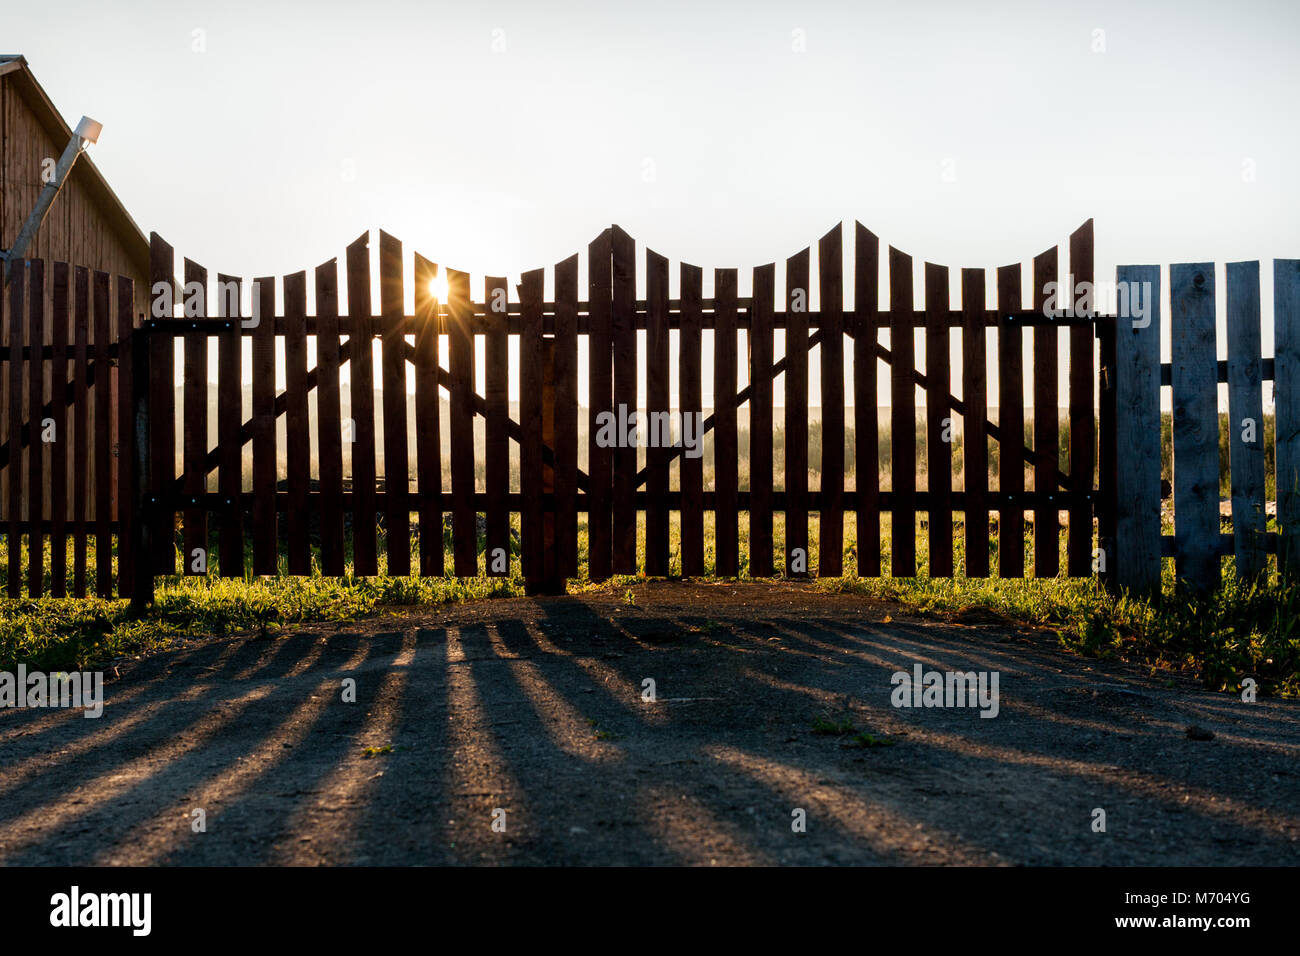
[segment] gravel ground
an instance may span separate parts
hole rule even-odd
[[[110,675],[102,719],[56,710],[0,711],[0,863],[21,864],[665,864],[1296,865],[1300,857],[1300,702],[1254,702],[1060,651],[1051,635],[973,613],[940,620],[910,617],[897,608],[795,584],[656,584],[635,587],[635,605],[609,592],[562,598],[496,600],[377,618],[356,625],[303,627],[275,637],[212,638],[122,666]],[[890,676],[917,663],[929,670],[998,672],[999,714],[987,720],[974,708],[894,708]],[[852,734],[816,733],[818,720],[854,727]],[[1106,832],[1093,832],[1095,808],[1105,810]],[[348,679],[355,681],[355,703],[342,700]],[[1189,725],[1211,732],[1212,739],[1192,739]]]

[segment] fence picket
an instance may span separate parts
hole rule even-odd
[[[668,507],[669,459],[672,439],[671,427],[663,427],[668,420],[669,395],[668,260],[647,248],[646,255],[647,293],[646,332],[647,460],[646,493],[645,573],[649,576],[666,576],[669,571],[670,524]]]
[[[521,523],[522,569],[526,582],[541,582],[545,575],[545,560],[543,499],[545,476],[543,470],[543,419],[542,396],[546,373],[542,365],[542,344],[544,271],[539,269],[523,273],[519,290],[521,306],[520,363],[520,483],[522,496]]]
[[[154,550],[154,569],[157,574],[171,575],[176,572],[175,513],[171,505],[171,488],[176,476],[175,396],[175,339],[168,334],[154,334],[150,340],[150,486],[156,499],[151,511],[151,522],[155,530],[151,537]],[[173,319],[175,310],[162,308],[164,304],[176,302],[174,249],[155,233],[150,235],[150,316],[155,319]],[[78,307],[76,318],[79,327],[86,318]]]
[[[1227,305],[1226,328],[1228,340],[1227,373],[1228,385],[1232,521],[1237,575],[1244,580],[1258,577],[1266,568],[1264,537],[1266,520],[1265,501],[1264,424],[1261,381],[1261,323],[1259,262],[1227,263]]]
[[[23,354],[26,284],[23,273],[17,273],[9,284],[8,340],[9,346],[7,369],[8,380],[7,477],[7,595],[13,599],[21,598],[23,473],[22,462]],[[14,265],[15,270],[26,267],[25,262]]]
[[[603,419],[613,412],[612,388],[612,229],[607,229],[589,244],[589,292],[588,381],[589,403],[588,454],[589,467],[588,510],[588,545],[589,579],[601,582],[612,574],[612,557],[611,500],[613,451],[598,440]]]
[[[613,401],[620,427],[624,416],[634,416],[638,407],[635,263],[635,244],[633,239],[617,225],[612,230],[612,291]],[[620,436],[613,453],[613,571],[617,574],[634,574],[637,570],[637,516],[636,499],[638,450]]]
[[[374,401],[374,379],[373,332],[369,240],[369,233],[363,233],[346,250],[348,329],[348,351],[350,366],[350,412],[352,421],[351,467],[353,572],[359,576],[377,575],[376,505],[377,483]]]
[[[1300,388],[1293,384],[1300,381],[1300,260],[1274,259],[1275,417],[1275,453],[1279,570],[1288,582],[1300,578]]]
[[[338,264],[335,258],[317,267],[315,273],[317,385],[317,435],[319,486],[320,567],[323,575],[340,577],[345,571],[343,505],[339,314],[338,309]]]
[[[29,280],[27,304],[29,328],[28,334],[29,356],[27,373],[28,399],[26,499],[28,504],[28,592],[31,597],[41,597],[44,589],[44,536],[41,529],[44,507],[45,482],[43,468],[46,445],[41,434],[42,427],[40,411],[44,403],[44,362],[40,353],[44,338],[45,289],[43,260],[33,259],[28,262],[27,275]],[[97,337],[101,314],[107,311],[107,275],[97,272],[95,291]],[[103,410],[107,405],[107,386],[101,390],[106,400],[96,408],[98,432],[103,432]],[[105,349],[103,363],[99,364],[97,382],[107,382],[107,353]],[[97,471],[97,495],[101,485],[108,486]],[[102,275],[104,288],[101,302],[100,279]],[[21,474],[20,469],[14,472],[15,477]],[[99,556],[97,535],[97,561]],[[102,572],[97,578],[104,580]]]
[[[253,292],[257,305],[258,323],[253,327],[251,350],[252,430],[252,469],[253,511],[252,516],[253,570],[256,575],[275,575],[278,571],[278,509],[276,504],[278,476],[275,403],[276,338],[275,333],[276,297],[275,279],[271,277],[255,279]],[[354,522],[354,537],[359,532]]]
[[[187,258],[184,262],[185,312],[196,311],[200,319],[191,318],[183,339],[183,386],[182,390],[183,454],[184,471],[183,492],[187,498],[194,499],[204,495],[207,489],[206,463],[208,408],[208,363],[207,332],[198,327],[207,313],[207,269]],[[204,506],[188,504],[183,511],[183,543],[182,571],[186,576],[206,575],[207,555],[207,512]]]
[[[555,265],[555,347],[553,368],[555,387],[554,417],[555,452],[555,535],[559,575],[573,578],[578,572],[577,474],[578,426],[578,258],[576,254]]]
[[[1092,327],[1077,322],[1069,327],[1068,405],[1070,420],[1070,488],[1075,493],[1068,510],[1067,569],[1070,576],[1087,576],[1091,573],[1093,540],[1093,509],[1089,499],[1093,489],[1096,449],[1094,332]],[[1082,283],[1092,290],[1094,279],[1093,256],[1093,223],[1090,219],[1071,235],[1069,250],[1072,287],[1067,293],[1075,312],[1096,313],[1096,304],[1091,302],[1086,310],[1079,305],[1077,291]]]
[[[890,296],[891,412],[891,576],[911,578],[916,576],[916,429],[915,384],[911,374],[915,367],[914,327],[911,317],[913,306],[912,259],[891,246],[889,250]]]
[[[1159,591],[1161,566],[1160,343],[1160,269],[1156,266],[1122,266],[1117,269],[1117,285],[1130,304],[1129,313],[1136,313],[1137,293],[1147,314],[1141,321],[1132,314],[1118,316],[1116,331],[1116,456],[1121,463],[1116,476],[1116,532],[1115,579],[1118,586],[1137,594],[1149,595]]]
[[[386,560],[388,574],[395,577],[410,575],[409,455],[406,406],[406,376],[402,245],[395,237],[380,231],[380,308],[382,323],[381,358],[382,380]]]
[[[1213,263],[1170,265],[1172,358],[1175,533],[1176,571],[1178,578],[1198,592],[1214,588],[1219,578],[1218,436],[1214,274]]]
[[[714,335],[715,499],[715,573],[721,577],[733,577],[739,574],[737,393],[737,333],[738,315],[737,288],[738,274],[736,269],[715,269]]]
[[[90,460],[89,405],[89,339],[92,319],[90,305],[90,272],[78,266],[74,274],[74,329],[73,496],[73,597],[84,598],[87,591],[87,530]],[[161,516],[168,522],[161,526],[157,537],[163,538],[174,552],[174,512],[168,511]],[[169,379],[165,384],[169,394],[174,384]],[[174,447],[171,476],[174,477]],[[17,570],[11,569],[11,584]],[[174,340],[165,338],[169,348]],[[168,573],[174,573],[174,560]],[[170,428],[163,433],[175,435]],[[14,458],[15,469],[18,459]]]
[[[509,416],[509,342],[508,283],[504,277],[486,277],[485,283],[484,349],[485,389],[485,474],[486,496],[485,535],[487,575],[507,577],[510,572],[510,510],[508,498],[510,485],[508,420]]]
[[[771,577],[773,569],[773,384],[775,277],[775,263],[753,269],[753,291],[748,336],[750,376],[750,530],[749,534],[750,574],[755,577]]]
[[[441,304],[435,300],[431,286],[439,267],[418,254],[414,256],[415,348],[414,364],[417,495],[420,574],[424,576],[443,576],[445,565],[442,495],[442,467],[439,377],[442,324]]]
[[[688,416],[695,416],[697,422],[702,422],[702,271],[699,267],[682,263],[680,267],[681,307],[679,338],[679,402],[684,428]],[[684,453],[680,461],[680,485],[682,494],[681,523],[681,560],[683,577],[695,577],[704,575],[703,488],[703,435],[697,427],[694,435],[699,444],[695,458]]]
[[[1011,317],[1021,309],[1021,267],[1017,264],[997,268],[998,301],[998,363],[999,491],[1002,503],[999,515],[999,575],[1003,578],[1024,577],[1024,511],[1021,500],[1024,490],[1024,463],[1022,453],[1025,441],[1023,367],[1023,328]]]
[[[55,262],[51,278],[51,413],[56,439],[50,446],[50,478],[51,512],[50,559],[51,597],[61,598],[66,596],[67,568],[66,552],[67,546],[66,526],[68,497],[67,468],[68,425],[65,398],[68,382],[68,351],[70,271],[67,263]],[[119,487],[127,490],[134,487],[128,475],[119,480]],[[126,576],[131,574],[132,562],[122,562],[120,566]],[[121,594],[130,594],[128,586],[124,583],[118,587]],[[132,458],[128,453],[119,459],[119,464]],[[120,434],[131,434],[123,429]]]
[[[286,518],[287,536],[287,569],[290,574],[301,575],[311,574],[308,500],[310,477],[310,445],[307,380],[308,376],[306,338],[306,273],[301,271],[284,277],[285,361],[286,427],[285,463],[288,510]]]
[[[843,573],[844,526],[843,510],[845,437],[844,428],[843,295],[842,224],[838,224],[820,240],[818,249],[820,314],[820,399],[822,432],[820,474],[819,548],[818,575],[824,577],[840,577]]]
[[[950,337],[948,325],[949,295],[948,268],[926,262],[925,267],[926,326],[926,393],[928,498],[929,506],[927,513],[928,531],[929,572],[932,577],[947,577],[953,574],[952,452],[953,419],[949,399],[951,390]]]
[[[962,327],[962,398],[964,406],[963,425],[963,472],[965,549],[965,571],[967,577],[981,578],[989,575],[988,447],[987,440],[986,340],[988,331],[983,318],[985,303],[985,274],[983,269],[963,269],[961,273],[963,322]]]
[[[450,384],[449,409],[452,502],[453,514],[453,562],[455,574],[461,577],[472,577],[478,573],[476,511],[474,503],[475,457],[473,425],[475,386],[473,319],[469,298],[469,275],[463,272],[448,270],[448,305],[444,327],[448,339]]]
[[[1034,472],[1035,507],[1034,512],[1034,577],[1055,577],[1059,571],[1059,510],[1057,505],[1059,458],[1058,324],[1050,322],[1035,324],[1033,331],[1033,421],[1035,461]],[[1043,312],[1049,296],[1048,285],[1058,281],[1058,249],[1053,247],[1034,258],[1034,311]]]
[[[808,467],[809,395],[809,289],[810,249],[804,249],[787,260],[786,271],[787,314],[785,336],[785,489],[786,499],[785,522],[785,568],[787,576],[805,576],[809,570]]]
[[[879,426],[877,373],[878,369],[879,239],[858,222],[855,227],[854,300],[854,362],[855,488],[857,499],[856,528],[857,572],[860,577],[879,576],[881,569]]]
[[[218,445],[219,465],[218,486],[223,500],[220,511],[218,549],[220,574],[224,577],[243,577],[244,553],[240,497],[242,489],[242,460],[240,434],[242,415],[242,333],[240,329],[242,282],[237,278],[218,274],[217,316],[234,321],[235,327],[221,334],[218,340]],[[128,378],[119,375],[119,387],[122,391],[122,423],[119,462],[130,460],[127,428],[133,414],[129,409]],[[130,330],[128,314],[126,329],[119,334],[119,355],[122,362],[129,351],[126,340]],[[323,504],[321,518],[323,525],[331,516],[329,505]]]
[[[118,597],[125,598],[133,595],[139,555],[134,548],[129,532],[136,522],[135,426],[134,385],[136,372],[133,349],[134,321],[134,284],[130,278],[118,276],[116,284],[116,336],[118,359],[118,389],[116,463],[118,558]],[[52,376],[52,405],[60,439],[51,448],[52,455],[62,439],[62,411],[66,368],[56,361]],[[62,477],[51,483],[56,506],[52,508],[52,518],[57,509],[61,522],[63,509],[58,499],[65,493]],[[65,299],[62,336],[66,345],[66,303]],[[63,551],[62,540],[52,550],[52,557]],[[55,335],[59,328],[56,309],[54,323]],[[62,578],[62,561],[58,577]]]
[[[107,272],[95,271],[93,284],[95,373],[94,434],[95,518],[96,594],[107,599],[112,596],[113,568],[111,517],[113,463],[112,458],[113,405],[111,395],[110,346],[113,325],[110,278]],[[32,458],[40,458],[40,447],[38,430],[40,402],[33,402],[29,428]],[[42,537],[39,526],[41,493],[37,491],[29,498],[31,505],[31,526],[28,534],[39,542]],[[42,365],[38,348],[42,340],[39,323],[43,318],[43,309],[39,316],[32,316],[36,322],[32,356],[37,376]],[[33,387],[33,398],[38,393]]]

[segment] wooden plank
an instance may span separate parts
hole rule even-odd
[[[442,486],[442,464],[439,378],[443,305],[433,296],[433,283],[439,267],[417,253],[414,258],[414,295],[416,324],[414,374],[415,388],[417,500],[419,531],[419,550],[420,572],[422,576],[443,576],[445,568]]]
[[[73,597],[85,598],[87,590],[87,529],[90,456],[89,409],[90,405],[88,373],[91,320],[89,270],[78,266],[74,273],[74,348],[73,473]],[[159,532],[154,536],[164,538],[174,553],[174,514],[168,510],[160,516]],[[158,335],[171,348],[173,341],[170,336]],[[174,573],[174,559],[166,573]],[[169,381],[164,384],[170,391],[173,382]],[[174,465],[174,444],[171,459]]]
[[[1058,325],[1049,323],[1036,325],[1033,330],[1033,374],[1034,490],[1055,496],[1058,491],[1059,445],[1058,374]],[[1059,513],[1054,504],[1046,503],[1034,509],[1034,568],[1036,577],[1055,577],[1059,571]],[[1048,284],[1057,282],[1058,272],[1058,249],[1053,247],[1034,258],[1034,309],[1041,312],[1049,297]]]
[[[1156,266],[1121,266],[1116,270],[1121,306],[1127,297],[1129,308],[1120,310],[1115,334],[1116,402],[1116,454],[1120,463],[1116,478],[1116,552],[1113,557],[1116,585],[1137,595],[1148,596],[1159,593],[1161,576],[1160,317],[1160,268]],[[1143,309],[1150,312],[1139,320],[1134,293],[1140,293]]]
[[[70,273],[68,263],[56,262],[53,267],[51,296],[52,350],[51,371],[52,395],[51,414],[54,424],[56,439],[50,446],[51,533],[50,538],[51,559],[50,563],[51,597],[61,598],[66,596],[67,567],[66,555],[67,543],[66,529],[68,496],[67,473],[67,451],[69,440],[66,404],[62,399],[68,380],[69,285]],[[121,567],[129,576],[132,562],[122,562]],[[129,588],[124,584],[119,586],[120,593],[129,594]],[[121,457],[130,462],[133,456],[126,454]],[[133,487],[128,483],[119,485],[125,488]],[[122,431],[121,434],[130,435],[131,431]]]
[[[877,362],[878,364],[879,238],[859,223],[855,223],[854,306],[854,398],[857,571],[862,578],[879,576],[881,568],[880,478]]]
[[[696,443],[694,452],[684,454],[680,463],[681,513],[681,551],[682,573],[684,577],[698,577],[705,573],[704,552],[703,491],[702,318],[702,271],[700,267],[683,263],[680,267],[679,404],[683,419],[683,430],[690,426]]]
[[[1171,264],[1171,349],[1173,396],[1173,472],[1177,577],[1196,591],[1210,591],[1219,581],[1217,542],[1219,537],[1217,371],[1215,344],[1215,315],[1214,264]]]
[[[133,345],[134,327],[134,284],[130,278],[118,275],[116,283],[116,336],[118,360],[117,431],[116,458],[117,475],[118,563],[118,597],[127,598],[133,596],[137,564],[141,559],[133,543],[132,530],[137,520],[136,506],[134,378],[135,374]],[[66,362],[55,361],[51,380],[55,385],[55,396],[61,395],[66,377]],[[55,337],[62,326],[62,340],[66,343],[66,297],[61,323],[57,308],[54,313]],[[52,453],[62,440],[62,401],[54,401],[53,406],[61,440],[51,447]],[[59,503],[65,492],[62,476],[53,482],[52,492]],[[61,555],[63,544],[61,539],[51,555]],[[56,504],[56,510],[62,513],[63,509]],[[236,498],[240,489],[236,486]]]
[[[14,278],[9,284],[9,311],[8,315],[9,355],[7,364],[8,384],[8,425],[6,437],[9,450],[7,493],[7,596],[16,599],[21,597],[21,576],[22,558],[21,535],[23,495],[22,451],[24,362],[21,355],[24,339],[26,284],[23,274],[16,271]],[[21,264],[14,264],[15,271]]]
[[[891,246],[889,250],[890,291],[891,415],[891,576],[910,578],[916,576],[916,433],[915,385],[911,373],[915,368],[915,342],[912,324],[903,315],[913,310],[912,259]]]
[[[449,344],[450,400],[450,442],[453,521],[453,554],[455,574],[459,577],[474,577],[478,574],[476,514],[473,501],[475,477],[474,420],[475,364],[468,274],[448,269],[449,313],[445,328]]]
[[[364,233],[347,248],[346,255],[348,316],[349,320],[350,387],[352,494],[353,507],[352,524],[353,570],[359,577],[378,574],[376,532],[376,494],[377,490],[374,397],[373,329],[369,242],[368,233]]]
[[[577,478],[578,466],[578,258],[576,254],[555,265],[555,341],[554,364],[555,399],[554,408],[555,452],[555,534],[560,577],[575,577],[578,572]]]
[[[819,525],[819,551],[818,576],[837,577],[843,575],[843,502],[845,453],[844,412],[842,224],[838,224],[819,241],[820,313],[821,342],[820,347],[820,377],[822,428],[820,487],[822,498]]]
[[[1070,420],[1070,467],[1071,489],[1087,495],[1093,491],[1096,456],[1094,331],[1089,325],[1073,324],[1069,329],[1068,403]],[[1093,509],[1085,499],[1076,498],[1068,512],[1067,569],[1070,576],[1082,577],[1092,574],[1093,553]],[[1093,222],[1091,218],[1070,236],[1070,272],[1075,288],[1066,291],[1077,315],[1084,310],[1075,292],[1083,282],[1091,289],[1094,283],[1093,248]],[[1090,303],[1086,311],[1095,314],[1095,303]]]
[[[318,515],[320,531],[320,564],[322,575],[341,576],[345,573],[343,502],[343,483],[338,272],[338,260],[332,259],[315,270],[317,388],[318,466],[321,497]]]
[[[986,326],[983,321],[985,302],[985,274],[983,269],[963,269],[961,274],[964,323],[962,329],[962,397],[964,405],[963,424],[963,489],[967,495],[964,513],[966,577],[980,578],[989,576],[988,446],[987,441],[987,386]]]
[[[612,230],[612,307],[613,401],[617,420],[631,419],[638,410],[635,262],[635,244],[633,239],[617,225]],[[615,574],[634,574],[637,570],[637,516],[635,502],[637,463],[637,448],[621,436],[613,451],[613,528],[612,567]]]
[[[182,430],[184,473],[183,490],[186,497],[197,497],[207,491],[206,460],[207,452],[208,366],[207,332],[196,329],[183,334],[183,389]],[[183,573],[190,576],[206,574],[207,558],[207,515],[202,507],[187,507],[183,513]],[[194,319],[196,325],[206,318],[207,270],[187,258],[184,262],[185,316]]]
[[[235,328],[218,336],[218,439],[219,461],[218,486],[224,501],[220,510],[218,529],[219,572],[222,577],[242,577],[244,569],[242,514],[238,501],[242,488],[242,459],[240,439],[242,420],[242,334],[238,328],[241,320],[242,282],[239,278],[218,274],[217,316],[237,321]],[[129,418],[123,417],[123,424],[129,423]]]
[[[504,277],[486,277],[485,282],[486,315],[483,320],[485,363],[485,477],[487,497],[485,527],[487,575],[507,577],[510,571],[509,450],[509,372],[508,283]]]
[[[307,378],[308,374],[306,340],[306,273],[302,271],[284,277],[284,352],[285,356],[286,484],[290,506],[286,515],[287,537],[287,570],[290,575],[310,575],[312,568],[307,502],[310,480],[310,450]]]
[[[737,269],[715,269],[714,385],[715,483],[715,574],[720,577],[733,577],[739,574],[737,390]]]
[[[1258,261],[1227,263],[1227,373],[1228,385],[1232,518],[1237,575],[1244,580],[1255,579],[1266,570],[1264,424],[1262,401],[1260,278]]]
[[[150,485],[155,496],[168,498],[176,475],[175,396],[175,340],[169,333],[156,333],[150,338]],[[175,312],[164,305],[175,302],[174,250],[159,236],[153,232],[150,237],[150,316],[155,319],[172,319]],[[150,518],[154,531],[151,537],[154,548],[155,573],[165,575],[176,574],[175,519],[174,509],[169,504],[154,507]],[[77,311],[77,325],[81,326],[82,314]],[[74,483],[78,476],[74,470]]]
[[[748,337],[750,396],[750,512],[749,555],[751,576],[770,577],[774,572],[773,484],[774,480],[773,404],[774,396],[773,382],[774,346],[773,316],[775,301],[775,262],[753,269],[753,293]]]
[[[589,577],[593,582],[607,579],[612,574],[612,448],[604,446],[599,439],[602,424],[612,413],[612,230],[607,229],[589,244],[589,288],[588,383],[589,395],[588,472],[589,476],[588,549]]]
[[[26,492],[29,526],[28,537],[28,592],[31,597],[40,597],[44,590],[44,539],[39,523],[44,518],[44,456],[46,446],[40,412],[44,405],[44,365],[39,349],[44,342],[45,302],[44,262],[38,258],[28,261],[26,272],[29,283],[27,293],[28,323],[28,341],[31,351],[27,369],[28,399],[27,430],[28,438]],[[103,277],[105,287],[101,306],[99,282],[97,276],[95,301],[97,330],[101,312],[107,312],[107,276]],[[97,471],[97,493],[101,485],[107,490],[108,483],[101,471]],[[97,418],[102,418],[106,401],[97,407]],[[106,383],[109,376],[101,374],[96,377]],[[98,421],[99,431],[103,431],[103,421]]]
[[[406,405],[405,337],[402,329],[404,308],[402,245],[395,237],[380,231],[380,305],[382,321],[381,350],[385,495],[385,524],[387,571],[390,576],[406,576],[410,574],[409,459]]]
[[[1300,381],[1300,260],[1274,259],[1275,413],[1275,451],[1278,539],[1278,566],[1284,580],[1291,583],[1300,578],[1300,389],[1292,384]]]
[[[927,464],[930,505],[927,515],[928,523],[929,571],[931,577],[951,577],[953,573],[952,452],[953,417],[949,400],[951,382],[949,329],[945,318],[949,307],[949,281],[947,268],[926,262],[925,266],[926,328],[926,356]]]
[[[808,315],[810,250],[805,249],[786,260],[786,299],[787,321],[785,333],[785,490],[787,498],[785,517],[785,567],[787,576],[805,576],[809,571],[808,499]]]
[[[522,569],[526,581],[540,581],[545,573],[543,497],[542,416],[542,390],[546,373],[542,366],[542,321],[544,290],[544,271],[539,269],[523,273],[519,289],[521,305],[520,366],[520,484],[523,503],[521,518],[521,547]]]
[[[276,290],[274,277],[264,277],[254,280],[253,295],[257,305],[258,323],[253,327],[251,349],[252,432],[252,483],[254,498],[252,516],[253,570],[256,575],[274,575],[278,573],[278,517],[274,502],[278,478],[275,405],[276,338],[273,318],[276,313]]]
[[[668,313],[668,263],[665,257],[646,249],[646,352],[647,444],[645,572],[648,576],[667,576],[669,572],[669,512],[666,501],[669,488],[669,458],[673,438],[669,415],[669,378],[670,374]]]
[[[1023,327],[1010,318],[1021,310],[1021,266],[1015,264],[997,268],[998,321],[998,361],[999,491],[1005,496],[999,514],[999,535],[998,554],[999,576],[1004,579],[1024,577],[1024,515],[1017,499],[1024,491],[1024,444]]]
[[[96,588],[99,597],[112,598],[113,567],[111,523],[111,499],[113,469],[111,420],[114,414],[109,369],[109,349],[113,325],[110,276],[106,272],[96,271],[93,282],[95,379],[94,426],[95,444],[94,448]],[[39,515],[36,505],[40,496],[33,496],[31,516],[33,520]],[[37,406],[32,409],[32,423],[36,427]],[[33,453],[40,446],[33,444]]]

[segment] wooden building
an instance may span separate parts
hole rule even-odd
[[[89,152],[79,158],[26,256],[64,262],[134,278],[140,291],[145,289],[148,275],[148,241],[92,161]],[[43,170],[54,166],[73,132],[33,75],[24,57],[0,54],[0,249],[8,249],[32,209],[44,184]]]
[[[80,156],[24,256],[131,278],[135,284],[135,311],[138,317],[144,313],[148,290],[149,248],[147,239],[94,164],[88,152]],[[0,55],[0,249],[10,249],[73,132],[35,77],[22,55]],[[0,430],[7,421],[6,395],[0,393]],[[117,443],[116,422],[107,413],[103,422]],[[0,495],[7,489],[10,469],[0,470]],[[97,417],[91,395],[88,426],[94,433]],[[54,393],[48,374],[42,388],[47,402]],[[42,517],[51,515],[48,489],[41,506]],[[44,344],[52,342],[48,305]],[[8,321],[0,331],[0,342],[9,345]],[[48,264],[45,271],[47,287],[52,281],[52,269]],[[71,328],[67,341],[76,342],[76,330]],[[29,501],[24,500],[24,514],[31,517]],[[112,371],[113,395],[117,387],[115,367]],[[116,513],[116,487],[111,494]],[[24,397],[24,418],[30,410]],[[93,514],[93,475],[90,479]]]

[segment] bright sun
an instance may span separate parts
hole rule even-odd
[[[449,294],[449,284],[445,275],[440,274],[429,280],[429,292],[433,298],[442,303],[447,302]]]

